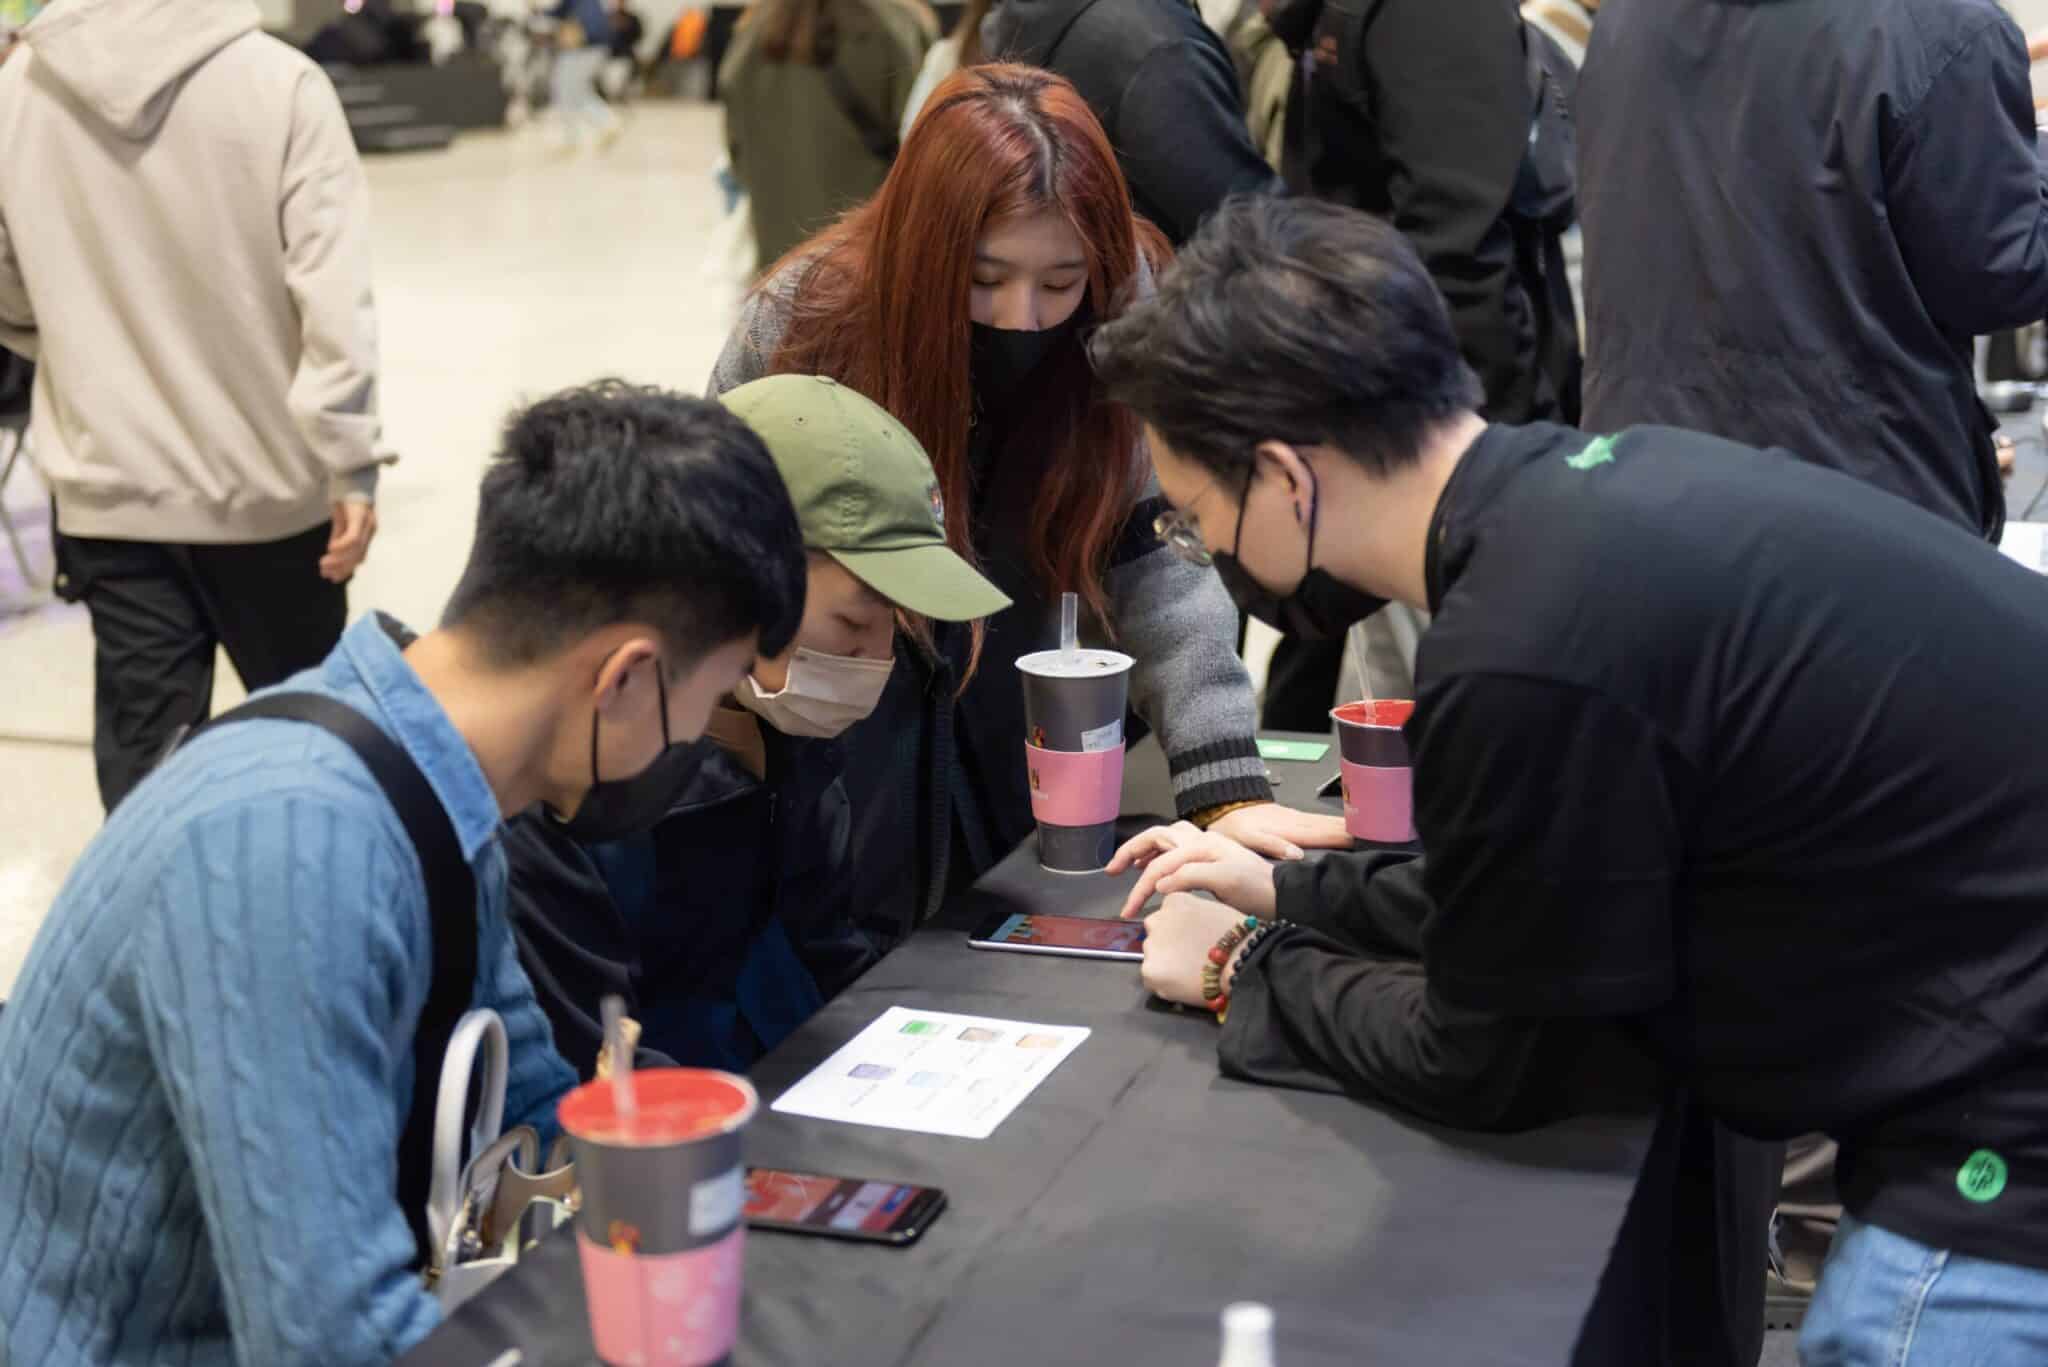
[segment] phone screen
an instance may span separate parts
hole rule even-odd
[[[983,938],[987,943],[1061,949],[1142,955],[1145,930],[1143,922],[1054,915],[1034,915],[1021,913],[1010,916]]]
[[[933,1189],[920,1186],[752,1167],[747,1171],[745,1217],[750,1221],[854,1237],[887,1237],[921,1196]]]

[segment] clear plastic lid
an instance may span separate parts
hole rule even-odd
[[[1113,650],[1082,648],[1069,657],[1057,649],[1038,652],[1019,658],[1015,665],[1020,671],[1040,677],[1053,678],[1086,678],[1105,677],[1131,669],[1135,662],[1132,657]]]

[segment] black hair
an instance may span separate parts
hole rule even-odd
[[[1378,475],[1415,462],[1432,430],[1484,400],[1478,378],[1463,361],[1443,298],[1408,241],[1391,225],[1358,211],[1305,198],[1240,197],[1224,202],[1163,274],[1154,298],[1139,301],[1094,334],[1090,356],[1108,392],[1150,423],[1176,451],[1222,476],[1246,473],[1264,440],[1333,447]]]
[[[482,482],[475,537],[467,566],[444,614],[444,624],[474,633],[492,663],[509,668],[549,657],[601,627],[641,621],[663,633],[670,670],[681,674],[712,650],[757,631],[761,655],[779,655],[801,623],[807,568],[800,528],[786,488],[760,437],[721,404],[608,379],[544,399],[512,415]]]

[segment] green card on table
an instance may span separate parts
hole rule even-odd
[[[1310,742],[1259,737],[1257,741],[1259,753],[1262,759],[1269,761],[1303,762],[1312,763],[1322,760],[1332,747],[1328,742]]]

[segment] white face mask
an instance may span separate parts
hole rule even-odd
[[[751,675],[735,690],[738,701],[778,731],[791,737],[834,738],[875,711],[894,667],[893,657],[874,660],[835,656],[798,647],[791,660],[785,687],[780,692],[766,692]]]

